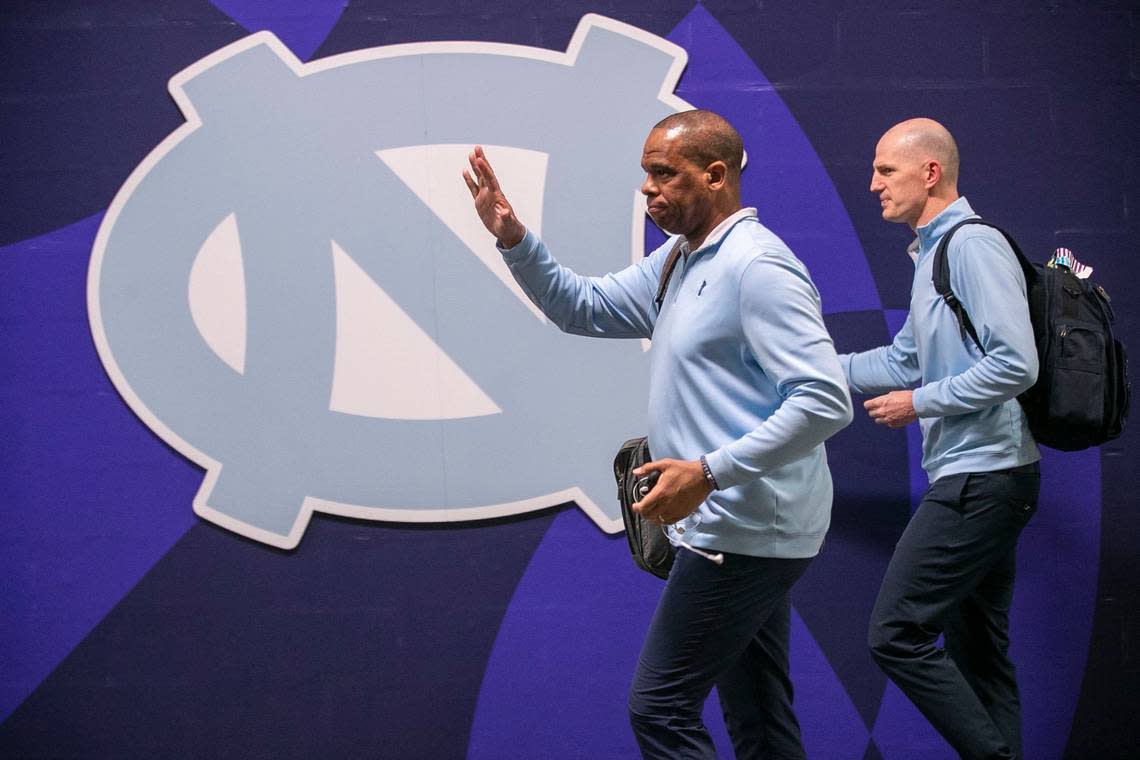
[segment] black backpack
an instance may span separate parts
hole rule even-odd
[[[1131,399],[1125,347],[1113,337],[1112,326],[1115,318],[1108,295],[1100,285],[1075,276],[1068,268],[1031,264],[1007,231],[980,219],[972,218],[960,222],[943,235],[934,256],[932,281],[937,292],[957,315],[963,339],[967,333],[985,354],[971,320],[951,290],[947,247],[954,232],[965,224],[984,224],[1002,233],[1020,262],[1027,285],[1029,311],[1039,359],[1039,372],[1036,384],[1018,397],[1037,443],[1065,451],[1077,451],[1118,438],[1125,426]]]

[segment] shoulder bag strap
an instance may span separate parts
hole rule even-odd
[[[957,223],[941,237],[935,253],[932,268],[932,281],[936,291],[956,315],[962,337],[969,335],[984,355],[985,350],[969,317],[961,303],[951,290],[948,254],[949,243],[954,233],[960,228],[969,224],[980,224],[993,228],[1002,234],[1014,253],[1026,279],[1027,289],[1032,287],[1037,275],[1016,242],[1010,234],[998,226],[978,218],[970,218]]]
[[[658,310],[662,306],[671,276],[681,255],[681,248],[685,241],[684,236],[678,236],[677,240],[667,257],[663,266],[655,299]]]

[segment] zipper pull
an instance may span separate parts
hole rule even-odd
[[[1109,322],[1115,322],[1115,314],[1111,304],[1111,299],[1105,290],[1101,285],[1098,284],[1094,286],[1095,291],[1100,297]]]

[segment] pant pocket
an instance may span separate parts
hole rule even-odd
[[[1010,509],[1017,515],[1025,517],[1027,519],[1035,513],[1037,507],[1036,502],[1030,502],[1023,499],[1015,498],[1010,501]]]
[[[963,490],[962,506],[964,515],[968,518],[982,518],[983,513],[999,514],[1004,510],[1016,517],[1021,522],[1025,522],[1035,513],[1038,498],[1039,484],[1039,474],[1035,472],[1019,472],[1008,470],[970,473]]]
[[[1022,515],[1027,519],[1036,512],[1040,487],[1040,472],[1016,472],[1011,475],[1013,482],[1013,493],[1010,500],[1010,508],[1015,514]]]

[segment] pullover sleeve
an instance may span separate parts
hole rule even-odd
[[[620,271],[600,277],[582,276],[559,264],[550,253],[545,244],[528,230],[522,241],[512,248],[500,250],[513,276],[525,293],[555,325],[565,332],[580,335],[616,338],[651,338],[657,312],[655,298],[660,272],[673,240],[643,260]]]
[[[969,315],[986,355],[963,372],[925,384],[914,392],[913,402],[919,417],[934,417],[964,414],[1004,403],[1034,385],[1038,371],[1038,359],[1028,309],[1025,280],[1016,256],[997,231],[984,230],[963,230],[956,234],[947,253],[949,257],[951,288]]]
[[[882,393],[910,387],[922,379],[910,315],[889,346],[883,346],[863,352],[840,355],[839,359],[851,391],[858,393]]]
[[[846,382],[823,318],[816,288],[803,274],[775,258],[760,256],[745,267],[740,284],[740,307],[743,330],[748,349],[777,389],[781,402],[776,411],[753,430],[707,455],[706,459],[719,486],[725,489],[763,476],[772,470],[804,456],[852,420],[852,408]]]

